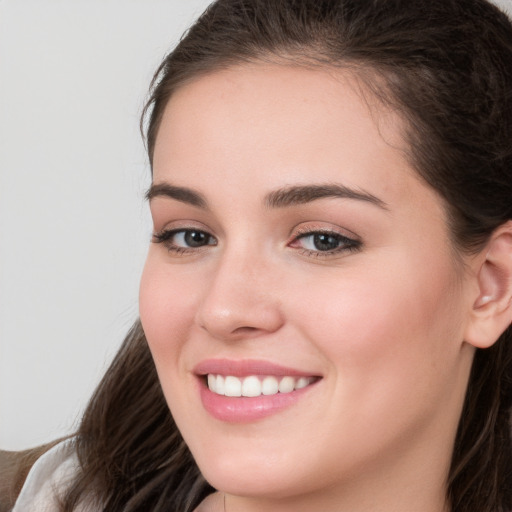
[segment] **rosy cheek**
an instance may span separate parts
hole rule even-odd
[[[194,320],[200,298],[199,292],[204,288],[204,282],[201,278],[200,273],[191,272],[184,267],[170,265],[165,261],[161,261],[159,255],[149,255],[141,280],[139,300],[140,316],[145,333],[156,363],[174,364],[178,361],[182,348],[190,337],[191,331],[194,327]]]
[[[172,293],[169,293],[168,279],[149,260],[145,266],[140,286],[139,303],[140,318],[151,350],[154,356],[158,355],[176,340],[169,335],[174,331],[172,327],[179,316],[180,311],[177,310],[177,305]]]
[[[408,275],[408,267],[402,264],[399,276],[375,268],[367,268],[359,274],[355,272],[353,276],[345,275],[337,281],[330,280],[317,287],[318,293],[309,298],[302,323],[312,336],[332,354],[343,359],[343,365],[365,367],[378,366],[381,358],[387,353],[391,353],[404,346],[406,351],[412,350],[415,342],[421,342],[428,334],[430,327],[429,323],[435,317],[438,306],[439,297],[437,293],[426,295],[424,283],[429,277],[419,275],[416,269],[413,275]],[[310,292],[315,289],[312,282],[307,288]]]

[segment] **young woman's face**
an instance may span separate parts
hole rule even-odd
[[[470,305],[467,279],[451,245],[441,199],[415,175],[403,150],[400,120],[360,91],[355,80],[341,73],[256,63],[199,78],[174,94],[165,112],[156,142],[150,204],[155,232],[141,283],[140,314],[168,405],[201,470],[213,486],[240,495],[287,499],[352,491],[364,481],[377,487],[383,478],[390,489],[395,478],[408,480],[410,492],[427,477],[443,486],[473,352],[463,341]]]

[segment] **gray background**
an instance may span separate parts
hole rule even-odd
[[[104,370],[137,315],[138,281],[151,231],[143,195],[149,183],[149,171],[137,123],[150,79],[161,59],[197,15],[206,7],[210,0],[4,0],[0,2],[0,446],[5,449],[19,449],[47,441],[69,432]]]
[[[149,183],[149,172],[138,128],[138,118],[152,73],[163,56],[210,0],[0,0],[0,448],[21,449],[47,441],[70,432],[87,400],[130,325],[137,316],[138,281],[151,231],[143,195]],[[500,0],[499,4],[512,12],[512,0]]]

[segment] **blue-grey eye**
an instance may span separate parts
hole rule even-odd
[[[177,246],[181,247],[196,248],[212,244],[212,237],[207,233],[202,231],[194,230],[182,230],[174,233],[173,239],[173,243]]]
[[[337,249],[345,243],[346,239],[340,235],[325,233],[314,233],[301,237],[300,239],[302,247],[307,250],[324,252],[327,251],[333,251]]]

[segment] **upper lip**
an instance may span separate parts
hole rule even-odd
[[[243,377],[251,375],[291,376],[296,377],[311,377],[320,375],[310,372],[288,367],[262,360],[249,359],[245,360],[213,359],[209,359],[201,362],[194,367],[194,373],[198,375],[216,374],[233,376],[238,377]]]

